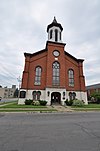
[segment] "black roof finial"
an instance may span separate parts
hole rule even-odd
[[[54,15],[54,18],[53,23],[57,23],[56,17]]]
[[[55,16],[54,17],[53,22],[47,26],[47,33],[49,29],[50,28],[54,26],[59,27],[61,30],[62,32],[63,28],[62,26],[59,22],[58,24]]]

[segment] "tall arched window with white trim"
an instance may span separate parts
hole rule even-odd
[[[74,87],[74,73],[73,69],[69,69],[68,72],[69,82],[69,86]]]
[[[40,66],[38,66],[37,68],[36,66],[35,73],[35,80],[34,84],[37,85],[41,85],[41,74],[42,70]]]
[[[53,85],[59,85],[60,83],[60,65],[56,60],[53,64],[52,69],[53,67]]]

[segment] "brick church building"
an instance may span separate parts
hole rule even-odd
[[[19,104],[24,104],[25,99],[41,100],[45,100],[47,101],[47,105],[58,104],[64,105],[64,102],[66,99],[71,100],[78,98],[76,99],[83,100],[87,105],[87,95],[85,87],[85,80],[83,72],[83,59],[78,59],[73,56],[67,52],[65,50],[65,46],[66,44],[62,42],[62,34],[63,28],[61,24],[57,22],[56,18],[54,16],[54,19],[52,23],[47,26],[48,40],[47,40],[45,49],[36,52],[32,54],[28,53],[24,53],[25,59],[25,65],[22,78],[22,82],[20,92]]]

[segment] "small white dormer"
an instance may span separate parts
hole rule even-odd
[[[58,42],[62,43],[62,31],[63,29],[60,23],[57,23],[55,16],[54,19],[52,23],[48,25],[47,29],[48,35],[48,41]]]

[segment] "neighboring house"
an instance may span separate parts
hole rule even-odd
[[[6,87],[4,88],[0,87],[0,97],[3,98],[13,98],[14,96],[14,94],[16,90],[16,85],[12,85],[12,88],[8,88]]]
[[[99,92],[100,94],[100,83],[96,84],[94,84],[92,85],[86,86],[87,94],[88,99],[90,99],[92,94],[95,92]]]
[[[84,101],[86,105],[87,103],[87,95],[85,87],[85,78],[83,72],[83,59],[78,59],[73,56],[67,52],[65,50],[65,46],[66,44],[62,42],[62,34],[63,28],[61,24],[56,21],[56,18],[54,18],[53,22],[47,26],[48,40],[46,43],[46,45],[45,49],[36,52],[32,54],[28,53],[24,53],[25,59],[25,65],[22,78],[22,83],[21,87],[20,92],[19,104],[24,104],[25,99],[41,100],[45,100],[47,101],[47,105],[55,104],[59,104],[64,105],[64,103],[66,99],[70,100],[77,99]]]

